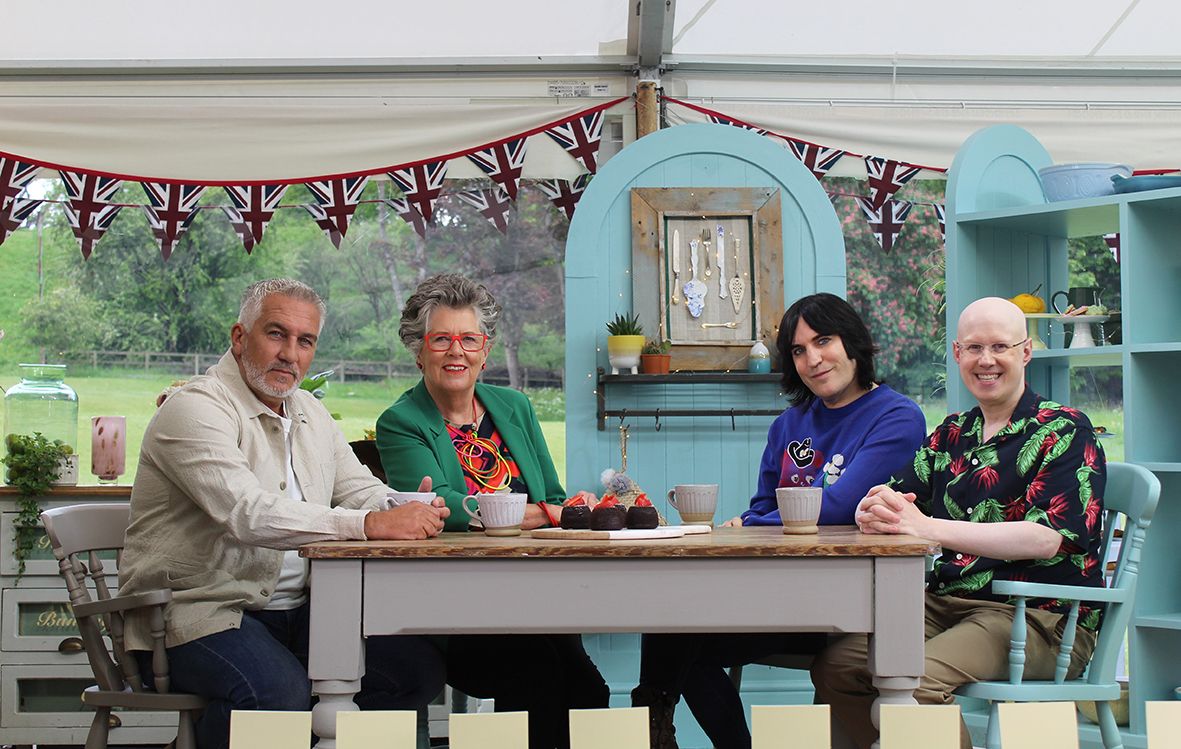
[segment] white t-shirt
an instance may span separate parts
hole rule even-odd
[[[284,558],[278,581],[270,601],[265,608],[273,610],[289,610],[297,608],[307,602],[308,568],[308,560],[300,557],[297,550],[284,551]],[[288,497],[294,501],[300,502],[304,501],[302,490],[294,473],[291,429],[292,421],[286,417],[278,416],[284,432]]]

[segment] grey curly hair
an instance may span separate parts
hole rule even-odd
[[[277,294],[313,304],[318,308],[320,319],[320,328],[318,332],[322,331],[327,312],[325,303],[315,290],[306,284],[293,279],[279,278],[262,280],[250,285],[243,294],[237,322],[249,331],[261,314],[261,308],[264,300],[268,295]]]
[[[416,356],[420,353],[426,332],[430,314],[440,306],[456,309],[473,308],[481,331],[491,339],[495,334],[495,328],[501,312],[501,308],[486,287],[458,274],[440,274],[424,280],[409,298],[402,311],[399,329],[399,336],[403,344]]]

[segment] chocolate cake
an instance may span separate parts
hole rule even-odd
[[[591,509],[584,504],[582,505],[571,505],[563,507],[560,516],[560,527],[563,529],[586,529],[590,527]]]
[[[636,504],[628,509],[626,515],[626,526],[630,529],[653,529],[658,527],[659,523],[659,516],[655,508],[651,505],[645,506]]]
[[[620,530],[626,527],[626,509],[618,505],[610,505],[604,506],[600,505],[590,512],[590,530]]]

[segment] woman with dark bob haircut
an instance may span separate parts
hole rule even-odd
[[[815,486],[823,488],[820,525],[852,525],[855,508],[871,487],[880,484],[913,459],[926,433],[924,416],[914,402],[877,381],[874,365],[875,346],[863,320],[845,300],[828,292],[801,297],[788,308],[780,324],[777,346],[783,368],[783,386],[791,406],[772,423],[759,471],[757,490],[747,511],[724,526],[781,525],[775,493],[777,487]],[[640,684],[633,693],[633,705],[649,707],[654,748],[675,749],[672,725],[673,710],[681,694],[715,747],[742,749],[752,746],[740,698],[723,668],[749,663],[772,654],[814,655],[826,644],[826,635],[808,633],[699,635],[643,635]]]

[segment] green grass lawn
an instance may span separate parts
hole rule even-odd
[[[92,376],[82,373],[68,373],[65,381],[77,391],[79,399],[79,425],[80,483],[91,484],[97,480],[90,474],[90,418],[99,415],[124,415],[127,420],[127,472],[118,483],[129,484],[133,480],[143,433],[155,410],[155,399],[160,392],[177,378],[173,375],[129,371]],[[339,423],[348,440],[362,439],[365,429],[373,429],[377,418],[403,392],[415,383],[411,379],[396,380],[380,382],[334,382],[329,385],[323,403],[332,412],[341,415]],[[543,421],[542,426],[560,478],[565,477],[565,425],[563,421]],[[16,383],[15,375],[5,373],[0,382],[6,388]]]

